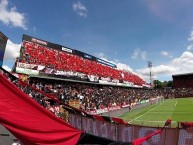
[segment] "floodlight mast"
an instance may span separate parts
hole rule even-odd
[[[152,76],[151,72],[152,66],[152,62],[150,61],[148,61],[148,67],[150,71],[149,77],[150,81],[150,86],[152,82]]]

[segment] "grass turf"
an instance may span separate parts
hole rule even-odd
[[[159,126],[163,126],[165,122],[167,119],[171,119],[172,121],[172,127],[177,127],[178,123],[176,122],[193,122],[193,98],[180,98],[176,99],[168,99],[163,101],[156,104],[141,108],[134,110],[132,110],[118,117],[121,118],[125,121],[130,122],[128,123],[132,124],[140,125],[157,127]]]

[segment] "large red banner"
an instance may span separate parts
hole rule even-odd
[[[0,114],[0,124],[6,128],[16,137],[23,143],[27,145],[53,145],[73,145],[77,143],[83,131],[78,130],[62,120],[58,118],[53,114],[48,111],[38,104],[19,89],[13,84],[0,74],[0,91],[1,89],[0,98],[0,107],[1,105]]]

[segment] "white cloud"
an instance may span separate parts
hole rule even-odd
[[[88,10],[87,9],[81,2],[77,1],[76,3],[73,3],[72,7],[73,9],[79,16],[83,17],[87,17],[87,14]]]
[[[187,50],[189,51],[193,50],[193,45],[191,44],[187,46]]]
[[[118,65],[117,66],[117,69],[121,70],[125,70],[130,72],[134,72],[133,71],[130,66],[127,65],[119,62],[114,64]]]
[[[95,56],[101,59],[106,60],[107,60],[105,56],[104,57],[104,53],[94,53]]]
[[[146,51],[143,51],[138,48],[134,50],[132,55],[131,58],[134,59],[139,59],[137,58],[144,60],[146,60],[147,56],[147,55]]]
[[[161,53],[163,56],[168,56],[168,52],[164,50],[162,50]]]
[[[167,51],[163,50],[159,53],[161,53],[161,55],[171,58],[172,58],[174,57],[170,55]]]
[[[176,74],[191,73],[193,69],[193,53],[189,52],[190,51],[186,51],[182,53],[180,57],[175,58],[168,63],[168,65],[160,65],[153,67],[152,68],[152,75],[155,77],[162,75],[161,76],[167,75],[165,76],[171,75],[169,76]],[[135,71],[142,76],[143,76],[144,79],[148,80],[150,71],[149,68],[145,68],[143,69],[139,69]]]
[[[19,52],[21,45],[20,44],[16,44],[12,42],[9,40],[8,39],[7,44],[5,49],[4,60],[4,61],[9,60],[15,60],[18,55],[19,57]]]
[[[131,57],[133,59],[137,59],[139,55],[139,49],[137,49],[139,48],[135,49]]]
[[[191,41],[193,40],[193,29],[190,33],[188,40]]]
[[[175,68],[171,66],[164,65],[160,65],[158,66],[152,67],[151,72],[152,70],[152,75],[156,75],[157,76],[158,75],[169,74],[175,71]],[[143,68],[145,69],[140,69],[136,70],[138,73],[144,76],[149,76],[150,71],[149,68]]]
[[[10,69],[7,65],[3,65],[2,67],[9,72],[11,71],[11,67]]]
[[[146,60],[147,53],[145,52],[147,51],[143,51],[142,50],[141,55],[142,60]]]
[[[15,6],[10,8],[9,10],[8,5],[8,0],[2,0],[0,3],[0,20],[3,24],[8,25],[15,27],[20,27],[26,30],[27,28],[26,23],[26,19],[24,13],[17,12],[16,8]]]
[[[181,56],[178,58],[173,59],[172,63],[171,64],[171,65],[176,67],[176,71],[174,73],[176,74],[181,73],[185,73],[192,72],[193,68],[193,53],[189,52],[190,51],[186,51],[184,52],[183,52]]]

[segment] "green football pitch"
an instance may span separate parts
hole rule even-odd
[[[178,122],[193,122],[193,98],[180,98],[176,99],[169,99],[165,100],[153,105],[148,106],[133,110],[122,115],[117,117],[124,119],[123,120],[128,122],[131,124],[141,125],[148,126],[158,127],[162,127],[167,119],[171,119],[172,121],[172,126],[170,127],[176,127],[178,126]]]

